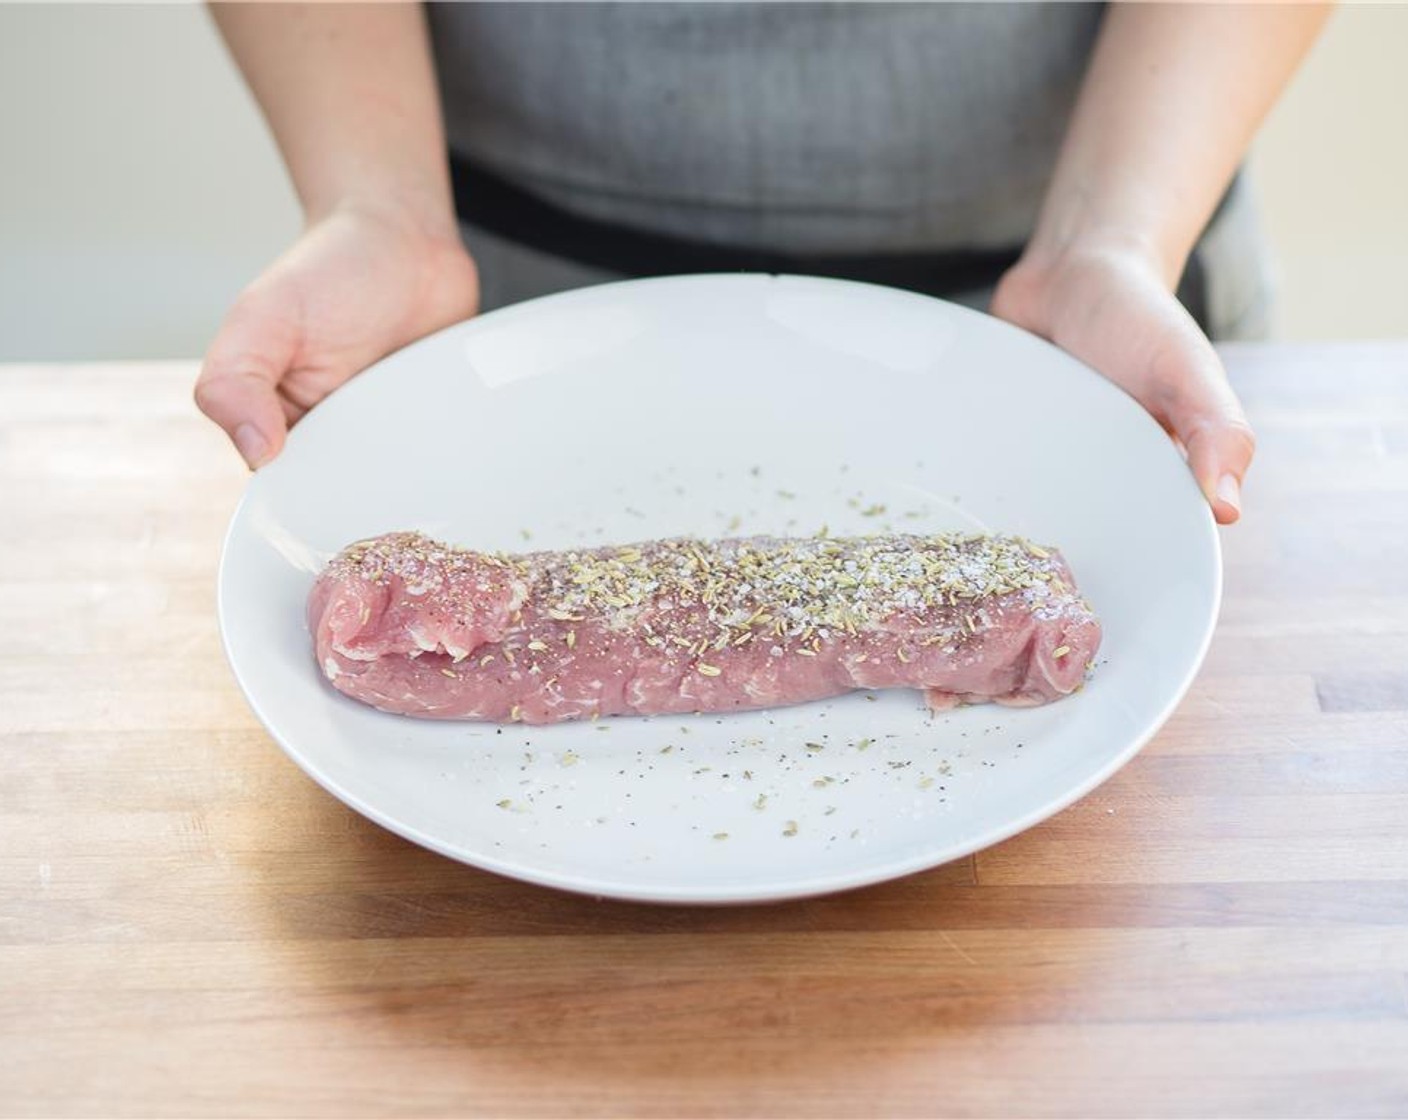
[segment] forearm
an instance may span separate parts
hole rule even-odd
[[[441,116],[422,8],[417,4],[221,4],[211,4],[212,15],[272,128],[309,222],[316,221],[341,206],[358,205],[410,215],[433,233],[453,231],[453,216]]]
[[[1328,5],[1159,4],[1113,4],[1106,18],[1027,254],[1034,264],[1053,259],[1076,244],[1131,248],[1150,257],[1170,289],[1176,283],[1188,256],[1247,149],[1254,132],[1316,36],[1329,10]]]

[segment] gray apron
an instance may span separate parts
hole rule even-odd
[[[451,150],[563,213],[671,238],[794,254],[872,254],[1020,248],[1030,234],[1101,18],[1099,4],[717,3],[434,4],[429,16]],[[1246,189],[1236,185],[1200,244],[1184,286],[1186,299],[1214,337],[1248,337],[1263,331],[1267,307],[1264,254]],[[485,309],[631,274],[597,258],[589,263],[468,224],[466,239],[480,267]],[[983,287],[946,295],[982,307],[990,293]]]

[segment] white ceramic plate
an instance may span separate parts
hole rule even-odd
[[[294,760],[333,795],[394,832],[465,863],[541,884],[622,899],[707,903],[784,899],[873,883],[956,859],[1029,827],[1083,795],[1125,763],[1171,714],[1204,656],[1220,601],[1220,554],[1211,516],[1169,439],[1129,397],[1055,348],[991,318],[937,300],[864,284],[749,275],[679,278],[608,285],[529,302],[453,327],[391,356],[335,394],[296,429],[280,459],[255,475],[229,529],[219,576],[219,617],[229,660],[255,712]],[[534,728],[419,721],[380,713],[335,693],[317,674],[302,609],[317,568],[347,542],[389,530],[418,529],[469,547],[505,550],[630,541],[676,534],[807,533],[826,524],[833,534],[988,527],[1059,545],[1106,627],[1100,665],[1083,693],[1047,708],[1013,711],[986,706],[930,717],[915,692],[861,695],[764,713],[603,721]]]

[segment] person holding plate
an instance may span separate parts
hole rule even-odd
[[[1238,170],[1253,133],[1318,33],[1328,9],[1323,6],[646,3],[429,5],[214,5],[215,20],[267,117],[307,218],[301,237],[239,296],[210,345],[195,397],[254,469],[277,456],[290,426],[365,366],[424,335],[487,309],[588,283],[672,273],[745,270],[814,273],[890,284],[971,304],[1054,342],[1131,393],[1178,441],[1219,522],[1236,521],[1255,439],[1209,339],[1255,337],[1266,328],[1267,280],[1254,209]]]

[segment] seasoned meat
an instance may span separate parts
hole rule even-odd
[[[699,540],[679,538],[612,547],[509,555],[451,547],[415,533],[396,533],[353,544],[330,563],[311,592],[307,616],[323,674],[340,692],[386,711],[424,717],[538,723],[611,715],[733,711],[796,704],[859,689],[920,689],[935,710],[970,701],[1030,706],[1056,700],[1080,688],[1102,633],[1060,553],[1013,536],[961,534]]]

